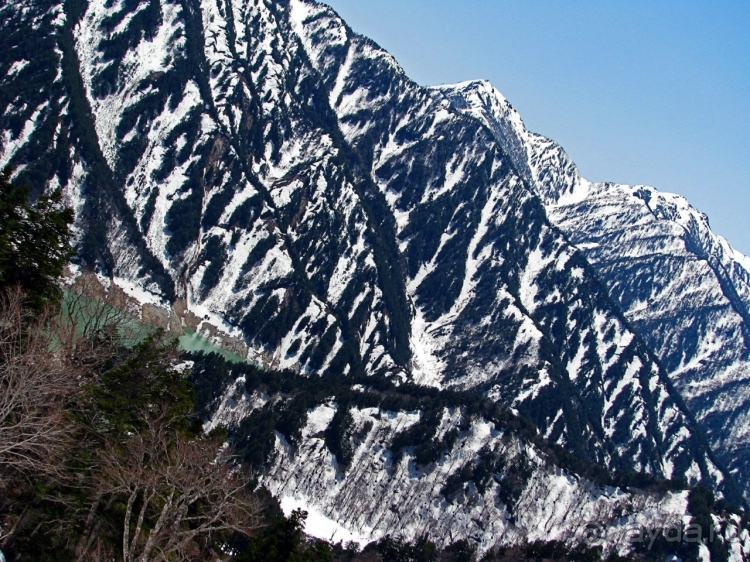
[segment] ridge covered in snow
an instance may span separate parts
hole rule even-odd
[[[617,300],[630,323],[656,353],[693,414],[700,421],[715,448],[747,494],[750,487],[750,323],[750,259],[731,247],[727,240],[711,231],[707,218],[679,195],[661,192],[651,187],[587,182],[559,145],[526,129],[518,113],[498,91],[487,82],[477,81],[437,88],[460,108],[485,123],[505,148],[524,177],[544,201],[549,219],[583,252],[605,282],[611,295]]]
[[[470,392],[532,421],[544,437],[581,459],[608,468],[708,485],[736,500],[748,481],[745,321],[750,301],[746,260],[709,230],[707,220],[680,198],[648,188],[587,183],[557,144],[526,131],[518,114],[490,85],[480,82],[428,89],[413,83],[389,54],[349,29],[330,7],[307,0],[151,0],[123,3],[24,0],[0,6],[0,161],[14,165],[16,181],[29,183],[37,194],[60,185],[76,212],[76,245],[81,265],[122,283],[135,298],[176,310],[208,335],[240,341],[250,360],[305,377],[363,376],[445,392]],[[439,482],[449,479],[455,458],[469,458],[485,445],[495,452],[512,447],[479,420],[447,453],[431,484],[404,464],[388,468],[387,443],[399,432],[366,408],[350,414],[372,428],[362,434],[359,453],[371,469],[324,495],[338,480],[325,445],[311,428],[297,445],[275,440],[278,451],[267,463],[264,483],[287,501],[306,506],[358,536],[376,537],[397,525],[379,490],[389,469],[410,494],[409,528],[417,532],[421,520],[447,526],[452,510],[441,504]],[[542,517],[533,494],[513,529],[503,519],[504,504],[493,487],[480,525],[463,527],[485,543],[495,530],[508,539],[532,536]],[[552,469],[536,467],[527,479],[572,495],[567,507],[585,514],[600,497]],[[271,398],[241,393],[242,382],[231,380],[217,422],[240,426]],[[308,414],[308,424],[323,424],[331,406],[317,405]],[[355,501],[377,503],[366,521],[357,519]],[[582,522],[562,519],[550,523],[561,536]],[[369,485],[366,499],[347,492],[355,481]],[[445,413],[446,433],[455,421]]]

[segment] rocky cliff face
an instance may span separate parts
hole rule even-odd
[[[657,558],[678,551],[683,558],[743,560],[750,554],[750,533],[742,517],[717,510],[714,553],[693,543],[653,545],[650,538],[643,544],[646,528],[654,538],[664,532],[676,536],[686,525],[707,525],[698,516],[693,492],[681,491],[677,484],[640,474],[608,471],[584,461],[539,435],[533,425],[473,392],[452,391],[402,384],[372,375],[312,377],[301,382],[293,372],[270,372],[246,365],[232,365],[217,358],[195,356],[194,370],[200,401],[210,419],[209,429],[219,424],[229,428],[237,454],[247,461],[264,464],[260,479],[279,499],[284,509],[304,508],[309,514],[307,531],[330,541],[365,543],[388,535],[410,539],[426,536],[442,547],[462,539],[476,545],[481,553],[496,546],[537,540],[598,545],[620,553],[636,550]]]
[[[585,254],[619,304],[631,326],[655,352],[690,409],[707,433],[713,446],[738,479],[747,496],[750,455],[750,369],[748,341],[750,313],[750,261],[711,231],[707,218],[678,195],[662,193],[650,187],[591,183],[582,178],[559,144],[527,131],[517,111],[490,85],[481,81],[439,88],[457,106],[485,123],[513,160],[520,173],[544,201],[548,217]]]
[[[471,93],[461,88],[425,89],[410,81],[392,57],[366,38],[354,34],[331,9],[307,0],[158,0],[111,2],[29,0],[0,7],[0,131],[0,162],[16,166],[16,180],[32,184],[37,191],[62,186],[77,212],[77,245],[82,266],[98,268],[145,301],[179,302],[207,324],[247,343],[251,360],[308,376],[367,376],[477,394],[532,420],[543,435],[580,457],[607,467],[704,482],[733,494],[732,477],[721,468],[667,375],[675,371],[670,352],[686,374],[674,381],[684,390],[698,343],[678,353],[670,348],[680,329],[671,324],[654,340],[645,328],[631,313],[645,297],[676,290],[667,278],[649,290],[640,276],[608,276],[606,252],[597,254],[593,241],[610,235],[618,243],[616,221],[590,210],[576,227],[577,210],[599,188],[587,184],[554,143],[525,133],[512,111],[476,111]],[[330,475],[326,463],[295,463],[311,486],[293,488],[310,503],[348,522],[358,498],[343,492],[325,503],[318,498]],[[449,455],[467,456],[500,437],[479,423]],[[414,484],[408,519],[429,512],[440,478],[431,484]],[[271,467],[266,483],[280,494],[290,490],[282,459]],[[700,410],[688,400],[716,442],[734,439]],[[398,521],[382,510],[376,518],[360,524],[383,531]],[[372,487],[384,477],[374,453],[366,453]],[[304,439],[296,458],[313,458],[322,445],[312,439]],[[486,515],[487,528],[504,530],[500,506]],[[734,260],[720,287],[748,273]],[[539,487],[566,479],[555,471],[539,473]],[[311,423],[324,423],[326,409],[310,411]],[[530,511],[524,527],[532,530],[540,512]],[[722,311],[713,309],[705,322],[721,323]],[[683,265],[697,280],[701,273],[686,259]],[[578,483],[564,493],[582,498]],[[637,202],[657,192],[643,188]],[[446,411],[441,421],[449,428],[452,414]],[[408,472],[396,472],[403,479],[422,477]],[[380,505],[382,493],[367,500]],[[737,287],[732,298],[746,298]],[[357,419],[373,412],[356,410]]]
[[[381,412],[378,408],[351,409],[354,433],[359,432],[359,443],[350,466],[345,474],[325,444],[322,434],[335,415],[337,404],[319,406],[310,412],[303,434],[303,443],[291,454],[289,443],[280,435],[275,457],[265,481],[273,493],[289,502],[315,509],[337,525],[332,527],[333,539],[362,538],[369,540],[387,535],[415,537],[426,535],[435,538],[442,547],[461,539],[473,539],[483,552],[496,544],[540,540],[582,541],[594,527],[604,531],[599,539],[613,549],[627,550],[629,541],[612,530],[622,531],[623,524],[649,526],[660,520],[666,528],[683,519],[678,515],[686,510],[686,492],[633,496],[613,487],[600,487],[560,469],[532,445],[508,431],[498,431],[492,423],[477,419],[462,431],[455,443],[435,466],[420,466],[410,457],[395,462],[387,451],[399,433],[407,431],[420,420],[419,414],[411,412]],[[442,440],[461,422],[460,410],[445,410],[436,437]],[[489,472],[499,475],[484,482],[476,473],[484,467],[486,462]]]

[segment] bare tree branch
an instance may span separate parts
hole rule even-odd
[[[126,504],[122,528],[122,554],[124,562],[153,562],[179,559],[205,550],[213,539],[224,533],[253,534],[261,525],[262,503],[249,487],[250,480],[234,463],[231,454],[216,441],[207,438],[189,439],[171,429],[171,420],[161,417],[148,421],[146,430],[136,432],[116,442],[107,442],[100,452],[96,486],[100,490]],[[81,553],[80,560],[88,553]]]
[[[31,317],[24,311],[22,294],[17,290],[0,295],[0,486],[8,471],[57,473],[73,437],[73,426],[65,413],[65,403],[79,387],[81,371],[62,348],[56,331],[46,317]]]
[[[191,401],[185,380],[170,367],[176,360],[174,347],[149,339],[129,350],[124,344],[121,325],[131,320],[111,303],[96,303],[80,289],[70,291],[61,315],[26,314],[20,290],[0,295],[0,522],[0,544],[5,548],[20,532],[29,541],[37,532],[54,533],[64,548],[70,548],[78,562],[115,559],[121,549],[123,562],[154,562],[197,559],[216,560],[227,558],[220,544],[234,534],[250,535],[261,526],[262,500],[251,490],[250,479],[240,468],[227,448],[215,438],[195,437],[188,418]],[[39,475],[62,491],[38,499],[54,506],[52,518],[34,508],[26,510],[20,495],[12,504],[3,488],[19,475],[39,482]]]

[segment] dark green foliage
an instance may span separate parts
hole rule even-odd
[[[668,540],[663,533],[666,532],[672,539],[682,535],[685,528],[682,524],[679,527],[679,533],[676,528],[660,529],[662,528],[644,530],[642,540],[633,541],[633,550],[634,554],[642,556],[646,561],[660,562],[667,559],[671,554],[676,556],[685,562],[698,562],[702,559],[698,556],[698,544],[675,540]],[[712,551],[711,560],[721,560],[721,558],[715,558],[710,545],[708,549]]]
[[[251,393],[256,390],[266,389],[270,392],[281,392],[280,381],[269,372],[250,364],[239,366],[229,364],[218,354],[201,354],[190,354],[195,361],[193,372],[197,410],[201,416],[208,417],[212,406],[226,388],[241,372],[246,378],[246,390]],[[261,467],[273,450],[278,412],[268,405],[265,407],[254,411],[240,423],[239,427],[233,430],[231,436],[234,446],[238,453],[249,465]]]
[[[74,218],[73,210],[62,207],[62,193],[58,190],[48,196],[42,195],[35,204],[29,202],[30,188],[14,185],[10,180],[10,170],[6,169],[0,175],[0,287],[7,288],[18,286],[22,289],[32,308],[39,312],[47,302],[54,305],[60,301],[61,293],[58,283],[65,265],[72,254],[70,243],[70,227]]]
[[[50,29],[55,16],[52,2],[41,0],[25,8],[23,17],[13,11],[11,4],[0,16],[0,74],[3,78],[3,84],[0,90],[0,129],[11,135],[11,139],[18,139],[28,121],[34,117],[34,127],[30,135],[17,149],[7,153],[11,164],[20,170],[15,179],[18,184],[31,186],[31,196],[34,200],[41,194],[56,171],[63,186],[71,167],[69,143],[70,126],[60,115],[66,102],[63,84],[56,82],[59,64],[59,54],[55,52],[56,38]],[[21,60],[29,61],[24,67],[13,74],[7,74],[13,63]],[[26,25],[31,18],[35,21],[34,30]]]
[[[278,403],[274,408],[277,414],[276,426],[277,430],[285,436],[291,444],[296,445],[301,441],[301,430],[307,419],[308,408],[310,403],[310,397],[303,394],[294,396],[288,403]]]
[[[195,401],[199,414],[206,415],[205,407],[221,396],[229,384],[233,382],[235,377],[231,365],[225,362],[223,357],[215,352],[211,354],[201,354],[192,371],[195,390]],[[243,371],[250,381],[257,377],[255,373],[258,368],[251,364],[243,365]]]
[[[640,536],[630,539],[635,554],[650,562],[663,561],[668,555],[675,555],[686,562],[696,562],[701,559],[699,553],[699,544],[703,544],[708,548],[712,562],[726,562],[729,556],[728,545],[722,535],[722,525],[715,525],[713,516],[725,519],[728,513],[734,513],[742,518],[742,527],[748,528],[742,510],[723,500],[715,501],[713,492],[701,485],[691,489],[688,495],[688,511],[692,517],[688,528],[682,522],[676,526],[643,530]]]
[[[325,442],[329,449],[335,456],[340,468],[344,469],[350,465],[354,452],[352,445],[353,433],[353,425],[354,421],[347,403],[340,403],[338,408],[325,432]]]
[[[269,458],[274,449],[277,415],[272,408],[265,407],[252,413],[243,420],[237,428],[232,431],[233,438],[232,442],[243,461],[252,466],[261,467]]]
[[[177,165],[182,165],[187,161],[196,145],[200,132],[200,112],[197,110],[193,110],[186,116],[185,120],[178,124],[168,135],[164,140],[162,144],[165,150],[160,167],[153,172],[152,178],[158,182],[164,181],[174,170]],[[177,147],[177,142],[183,135],[187,139],[184,145],[178,152]],[[137,116],[134,114],[133,119]]]
[[[414,447],[414,458],[417,465],[424,466],[437,461],[446,447],[434,438],[442,415],[442,406],[437,408],[423,411],[420,421],[394,437],[391,446],[393,464],[397,464],[402,458],[406,448]]]
[[[234,186],[231,184],[225,187],[222,191],[212,196],[207,205],[202,218],[202,229],[207,230],[218,225],[221,217],[226,207],[231,201],[234,195]]]
[[[446,205],[443,198],[431,201],[419,207],[411,214],[408,226],[400,233],[400,239],[409,241],[407,248],[408,272],[411,278],[416,275],[422,265],[432,260],[438,248],[441,236],[448,226],[452,213],[451,205]]]
[[[101,152],[92,114],[81,75],[72,29],[66,26],[61,31],[58,41],[62,54],[62,71],[69,100],[69,112],[72,118],[71,129],[71,140],[75,140],[77,150],[86,160],[89,166],[86,189],[84,193],[86,195],[82,218],[87,226],[77,252],[90,267],[100,264],[105,271],[113,271],[114,260],[106,245],[106,227],[108,215],[111,207],[107,197],[116,191],[113,175]],[[81,8],[79,2],[67,2],[66,9],[69,4],[76,7],[76,11]]]
[[[688,511],[698,524],[707,526],[712,525],[711,514],[715,499],[713,492],[704,486],[698,486],[691,490],[688,499]]]
[[[304,533],[305,520],[307,516],[307,512],[300,510],[293,511],[289,517],[285,517],[275,502],[270,500],[270,505],[265,515],[265,526],[259,534],[251,539],[240,539],[232,547],[240,553],[234,560],[241,562],[334,562],[334,549],[343,552],[341,547],[337,547],[326,542],[308,537]]]
[[[697,486],[691,490],[688,499],[688,510],[692,517],[691,523],[699,525],[702,530],[704,538],[708,537],[707,541],[711,557],[711,562],[726,562],[728,559],[728,554],[727,545],[715,536],[720,530],[716,529],[711,515],[714,513],[715,499],[713,492],[704,486]],[[697,544],[691,544],[694,550],[693,554],[697,557]]]
[[[254,340],[272,348],[278,345],[281,340],[291,329],[299,317],[303,314],[309,303],[310,293],[306,291],[305,282],[301,275],[294,272],[291,276],[278,282],[255,288],[254,294],[243,301],[238,302],[230,312],[229,317],[235,320],[249,340]],[[286,289],[282,300],[273,290],[281,288]],[[304,359],[299,364],[304,366]]]
[[[532,470],[526,458],[522,456],[517,456],[511,464],[502,471],[500,479],[500,485],[498,489],[498,497],[506,506],[511,513],[532,474]],[[485,487],[487,482],[492,476],[494,471],[498,468],[497,464],[490,464],[491,461],[483,459],[478,468],[479,473],[477,478]]]
[[[533,543],[499,549],[488,553],[482,558],[482,562],[601,562],[605,560],[609,562],[625,562],[634,558],[622,558],[614,554],[605,559],[602,555],[602,547],[591,547],[581,544],[571,548],[561,541],[544,542],[540,540]]]
[[[384,411],[422,411],[420,422],[397,434],[391,444],[392,462],[398,462],[409,449],[418,465],[424,467],[438,461],[443,452],[451,448],[461,431],[468,429],[468,420],[480,417],[492,422],[496,430],[517,436],[538,448],[549,463],[589,480],[599,486],[635,487],[650,493],[687,489],[685,482],[665,480],[646,474],[606,469],[570,453],[563,448],[543,438],[529,420],[515,415],[477,393],[443,390],[407,384],[395,386],[393,381],[381,376],[327,374],[323,376],[303,376],[290,371],[268,371],[252,365],[233,365],[216,354],[190,354],[195,363],[193,371],[196,383],[199,410],[207,416],[216,405],[215,401],[227,384],[242,374],[246,377],[246,389],[249,393],[260,392],[283,396],[285,400],[272,407],[268,406],[255,411],[231,432],[236,448],[246,461],[258,467],[263,466],[273,449],[274,431],[281,431],[291,442],[296,439],[310,409],[334,399],[340,404],[361,408],[377,407]],[[501,482],[504,466],[499,465],[496,454],[488,450],[450,477],[443,491],[449,499],[471,479],[478,488],[485,489],[496,473]],[[521,465],[508,467],[507,481],[500,486],[508,486],[506,499],[512,504],[528,478],[528,467]],[[461,408],[463,426],[448,432],[441,441],[435,437],[444,408]],[[347,423],[336,421],[342,424],[335,432],[327,432],[328,447],[338,456],[337,446],[330,438],[345,428]],[[368,388],[365,392],[353,391],[351,386],[359,384]]]
[[[98,383],[92,389],[92,409],[102,414],[107,423],[100,429],[121,434],[129,431],[145,429],[143,416],[146,411],[161,408],[160,414],[172,419],[174,428],[188,432],[194,431],[195,425],[189,417],[194,405],[193,383],[171,367],[176,354],[176,342],[163,342],[162,335],[158,331],[131,349],[124,349],[100,376]]]
[[[140,222],[140,227],[142,231],[147,232],[149,228],[156,206],[156,204],[159,193],[158,187],[153,187],[148,197]]]
[[[446,547],[442,552],[440,558],[440,562],[474,562],[477,558],[477,545],[464,539],[453,543]]]
[[[118,152],[118,158],[117,165],[115,170],[118,176],[122,177],[126,177],[133,172],[139,161],[143,156],[148,146],[148,137],[145,135],[137,135],[132,139],[122,144]]]
[[[446,482],[442,488],[440,493],[452,504],[455,498],[464,488],[464,484],[472,480],[474,473],[474,467],[472,462],[468,462],[460,469],[454,472],[446,479]]]
[[[532,474],[532,469],[525,456],[519,455],[514,458],[506,465],[503,456],[485,446],[473,461],[469,461],[459,470],[453,473],[447,480],[441,491],[448,501],[453,502],[456,497],[464,488],[465,483],[472,481],[480,493],[484,493],[493,482],[498,482],[498,498],[512,515],[514,507]]]
[[[381,555],[383,562],[437,562],[439,552],[435,544],[426,537],[421,537],[412,543],[409,543],[399,538],[394,538],[387,536],[379,541],[374,545],[370,545],[363,551],[374,550]]]

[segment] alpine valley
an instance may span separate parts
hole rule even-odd
[[[208,428],[225,424],[237,449],[286,510],[301,506],[311,513],[308,531],[327,539],[366,542],[390,535],[410,540],[426,535],[440,546],[466,538],[484,552],[496,545],[543,539],[579,542],[594,524],[605,547],[625,553],[633,547],[617,533],[635,524],[650,528],[691,521],[689,487],[701,484],[735,504],[750,502],[750,261],[711,231],[707,218],[682,198],[650,187],[591,183],[583,178],[558,144],[526,130],[518,114],[496,89],[482,81],[426,89],[411,81],[387,51],[351,30],[330,7],[308,0],[16,0],[0,4],[0,165],[13,165],[15,182],[29,184],[36,195],[60,186],[76,214],[77,276],[95,273],[104,286],[121,289],[139,305],[143,320],[180,332],[191,329],[249,361],[243,364],[195,353],[193,372]],[[726,510],[713,516],[721,531],[723,555],[701,543],[701,559],[750,560],[750,537],[746,520]]]

